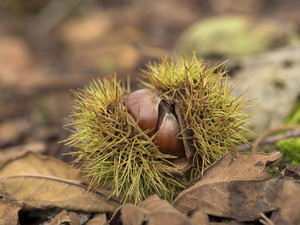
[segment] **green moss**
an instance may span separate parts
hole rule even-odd
[[[291,115],[287,118],[286,123],[287,124],[300,124],[300,97],[299,97],[295,104],[294,108],[291,113]]]
[[[288,139],[280,140],[277,144],[277,145],[282,153],[283,153],[283,156],[284,160],[287,160],[291,162],[291,165],[297,167],[300,163],[300,138],[292,138]]]

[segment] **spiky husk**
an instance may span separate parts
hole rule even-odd
[[[123,196],[123,201],[129,201],[137,203],[145,199],[146,197],[155,193],[170,201],[183,189],[187,182],[186,178],[177,179],[175,174],[179,174],[174,165],[170,163],[171,156],[163,154],[158,150],[152,139],[156,137],[149,138],[146,132],[141,131],[133,121],[131,116],[128,114],[123,101],[124,96],[127,92],[115,78],[110,80],[104,79],[103,83],[101,80],[94,81],[86,89],[73,93],[75,94],[74,107],[71,122],[68,126],[73,134],[65,141],[69,145],[75,147],[75,151],[73,153],[77,158],[76,162],[80,162],[84,170],[86,170],[91,177],[91,187],[95,187],[99,183],[109,184],[112,189],[112,195]]]
[[[250,131],[243,127],[250,115],[242,113],[242,109],[246,107],[247,102],[242,99],[243,95],[235,99],[230,95],[232,88],[228,83],[228,78],[225,70],[222,70],[220,65],[211,67],[195,58],[184,57],[171,61],[162,58],[161,62],[148,65],[148,70],[143,72],[144,77],[149,81],[145,86],[161,93],[161,98],[167,101],[177,114],[181,127],[181,133],[177,136],[184,139],[186,151],[191,151],[187,156],[191,168],[183,173],[173,164],[174,157],[160,153],[155,143],[156,134],[149,139],[147,132],[141,131],[137,124],[129,114],[124,105],[124,96],[129,92],[115,79],[94,81],[85,89],[75,93],[74,108],[69,126],[73,134],[65,141],[69,145],[75,147],[73,154],[77,157],[77,162],[81,161],[82,167],[91,175],[91,188],[100,183],[111,184],[112,195],[123,196],[123,201],[140,202],[150,195],[157,194],[162,198],[171,201],[186,185],[192,179],[202,173],[203,169],[219,158],[226,152],[236,153],[238,144],[245,142],[244,133]]]
[[[189,179],[193,179],[201,173],[203,169],[218,159],[226,152],[236,153],[238,144],[247,143],[247,141],[244,137],[246,132],[252,132],[243,126],[251,115],[243,113],[242,109],[246,108],[249,101],[243,100],[243,94],[237,98],[230,96],[233,86],[228,84],[228,76],[225,75],[227,71],[221,68],[222,64],[216,66],[210,67],[201,60],[199,62],[195,56],[191,59],[185,56],[179,59],[171,61],[164,59],[158,63],[148,64],[148,71],[143,71],[143,75],[150,83],[143,82],[146,87],[157,90],[161,93],[161,97],[171,105],[178,105],[185,123],[181,128],[181,134],[193,149],[192,166]]]

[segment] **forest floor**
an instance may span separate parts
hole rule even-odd
[[[0,2],[0,192],[0,224],[105,224],[110,220],[111,224],[158,224],[165,220],[170,224],[300,224],[300,189],[299,184],[300,168],[289,166],[278,169],[277,176],[269,177],[266,167],[281,157],[279,152],[256,153],[251,156],[242,153],[233,166],[230,156],[226,155],[205,171],[201,180],[181,193],[172,205],[156,196],[152,196],[138,206],[128,205],[118,208],[120,204],[117,199],[106,200],[109,191],[103,188],[103,193],[84,192],[86,180],[80,176],[80,172],[69,165],[74,158],[66,153],[70,151],[61,141],[66,139],[70,134],[64,127],[72,109],[73,91],[88,85],[92,80],[116,73],[118,78],[125,81],[130,77],[131,89],[137,89],[137,80],[142,79],[140,72],[148,62],[153,62],[164,56],[169,57],[175,51],[180,52],[181,38],[191,24],[210,18],[216,18],[223,15],[236,15],[253,19],[252,26],[267,19],[280,24],[274,35],[276,42],[256,55],[246,53],[241,55],[207,53],[203,57],[212,63],[231,59],[227,64],[230,76],[241,78],[241,74],[256,74],[259,78],[261,71],[266,71],[271,64],[269,72],[293,70],[293,74],[299,74],[299,58],[300,5],[297,0],[234,1],[194,0],[140,1],[136,0],[116,1],[75,0],[62,2],[58,0],[28,1],[15,0]],[[270,112],[273,108],[265,112],[268,120],[257,132],[258,136],[274,126],[283,124],[286,116],[290,114],[294,105],[280,107],[284,112],[271,119]],[[300,97],[299,89],[286,95],[277,106],[285,103],[289,99],[295,101]],[[207,202],[195,202],[196,205],[205,205],[205,210],[199,211],[190,202],[195,198],[208,198]],[[245,198],[240,199],[228,190],[236,186]],[[281,77],[274,82],[267,78],[273,85],[280,88],[285,77]],[[291,133],[285,137],[299,136],[299,127]],[[290,86],[297,86],[299,80],[292,80]],[[64,188],[72,190],[72,196],[67,195]],[[255,70],[248,70],[249,65],[255,65]],[[233,175],[236,170],[241,171],[239,176]],[[214,195],[209,196],[209,189],[214,190]],[[157,207],[161,209],[162,214],[157,213]],[[286,138],[278,135],[276,140]],[[274,92],[279,93],[278,88]],[[84,202],[84,206],[78,208]]]

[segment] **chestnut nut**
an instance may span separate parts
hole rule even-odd
[[[166,101],[159,97],[157,93],[149,89],[140,89],[129,94],[126,100],[126,107],[129,113],[135,120],[140,128],[144,131],[148,131],[148,136],[151,137],[157,132],[158,132],[156,139],[156,144],[160,152],[171,155],[179,157],[183,157],[185,154],[183,140],[177,137],[180,132],[180,126],[175,113],[171,108]]]

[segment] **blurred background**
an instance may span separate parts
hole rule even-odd
[[[248,88],[247,98],[255,98],[259,108],[264,108],[252,121],[251,128],[259,134],[270,127],[285,123],[300,123],[300,117],[300,4],[299,0],[163,0],[51,0],[0,0],[0,154],[14,153],[27,149],[64,159],[65,145],[57,143],[70,135],[63,127],[71,110],[72,102],[72,95],[70,91],[86,86],[92,79],[116,73],[119,79],[125,79],[130,76],[132,89],[137,88],[136,80],[141,78],[140,71],[148,62],[157,60],[163,56],[170,57],[174,52],[191,54],[191,49],[195,50],[198,57],[202,57],[213,64],[229,59],[226,64],[233,82],[239,81],[237,87],[233,94],[237,94]]]

